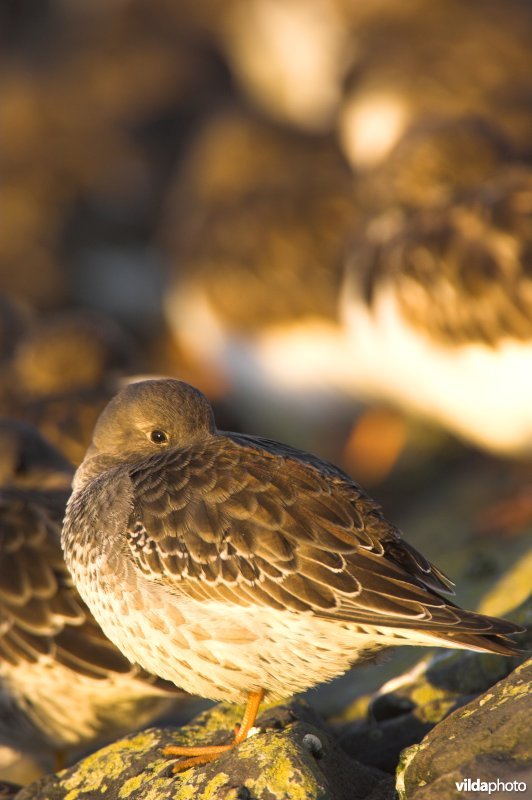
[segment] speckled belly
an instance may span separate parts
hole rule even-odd
[[[311,614],[277,610],[260,606],[241,607],[215,602],[201,602],[173,594],[155,582],[151,582],[136,574],[134,582],[124,575],[121,580],[109,575],[104,581],[95,575],[85,586],[84,597],[105,633],[129,659],[191,693],[217,700],[244,701],[249,691],[264,688],[272,698],[286,697],[344,673],[352,664],[376,655],[382,648],[396,643],[392,632],[321,619]]]

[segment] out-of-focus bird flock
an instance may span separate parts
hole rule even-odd
[[[147,719],[173,699],[171,690],[132,670],[104,638],[76,594],[60,555],[58,533],[73,467],[81,462],[99,412],[124,383],[140,374],[172,375],[196,385],[212,399],[220,428],[263,434],[315,452],[337,463],[368,488],[416,545],[467,586],[471,605],[525,552],[532,516],[532,5],[529,0],[246,0],[93,0],[89,3],[20,1],[0,5],[0,475],[0,743],[43,760],[67,747],[95,744]],[[102,709],[104,688],[131,701],[121,718]],[[26,760],[15,775],[29,780],[37,767]],[[332,688],[322,690],[323,703],[339,705]]]

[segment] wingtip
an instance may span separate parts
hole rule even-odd
[[[478,651],[513,657],[526,655],[531,653],[530,649],[522,646],[511,637],[525,634],[527,629],[520,625],[506,620],[494,618],[486,617],[493,625],[493,629],[484,633],[477,633],[465,634],[463,633],[449,634],[449,638],[454,639],[464,645],[469,646]]]

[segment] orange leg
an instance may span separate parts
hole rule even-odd
[[[163,749],[163,754],[169,756],[188,756],[176,764],[173,769],[174,772],[179,772],[201,764],[207,763],[215,759],[221,754],[228,751],[245,740],[256,719],[259,707],[264,697],[264,690],[249,693],[247,704],[241,725],[235,728],[235,735],[233,740],[230,744],[224,745],[186,746],[169,745]]]

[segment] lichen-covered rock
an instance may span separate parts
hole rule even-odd
[[[528,660],[508,676],[466,706],[457,710],[438,725],[418,744],[405,751],[397,771],[397,789],[402,800],[451,800],[464,795],[456,784],[468,779],[489,782],[513,782],[523,776],[532,758],[532,740],[530,736],[530,723],[532,708],[530,689],[532,678],[532,660]]]
[[[420,741],[433,727],[455,710],[469,702],[492,685],[509,674],[520,661],[501,656],[460,651],[440,653],[436,656],[422,659],[412,670],[399,678],[391,681],[371,698],[359,699],[357,705],[361,713],[358,719],[353,719],[355,710],[348,710],[348,722],[341,722],[334,727],[341,746],[352,756],[363,763],[391,772],[395,771],[401,750]]]
[[[524,660],[524,656],[512,658],[491,654],[466,651],[439,651],[437,655],[424,656],[410,671],[386,684],[373,696],[358,698],[352,706],[347,708],[334,727],[340,743],[347,753],[363,763],[391,772],[395,771],[401,751],[418,742],[435,726],[457,709],[466,704],[508,675]],[[525,626],[532,622],[532,599],[508,614],[509,618]],[[525,649],[532,646],[532,631],[520,636],[520,644]]]
[[[152,729],[128,736],[97,752],[56,776],[49,776],[19,792],[15,800],[166,800],[354,800],[365,798],[373,800],[391,800],[394,796],[393,779],[377,770],[359,764],[344,754],[324,729],[318,718],[303,705],[295,703],[288,707],[277,707],[266,711],[258,720],[259,732],[215,761],[179,774],[173,774],[171,768],[174,761],[162,755],[162,748],[170,744],[219,743],[227,739],[242,710],[234,707],[220,705],[202,715],[190,725],[178,730]]]

